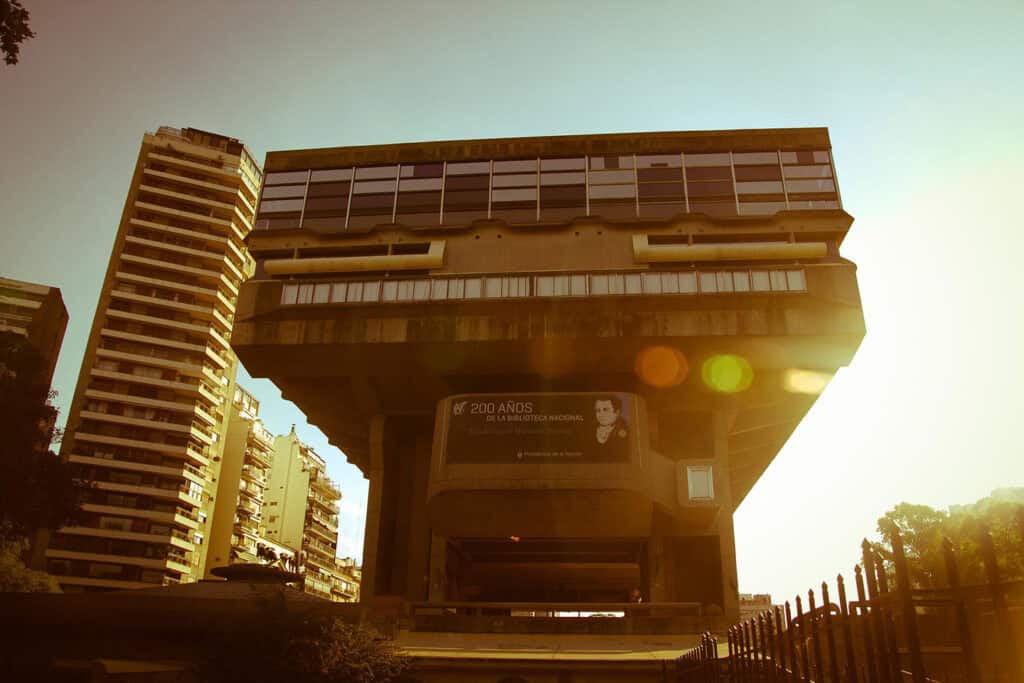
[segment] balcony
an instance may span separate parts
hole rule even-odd
[[[201,505],[201,498],[192,494],[189,487],[183,485],[165,488],[151,485],[118,483],[105,481],[93,481],[92,485],[96,489],[165,499],[197,506]]]
[[[201,268],[182,264],[167,260],[160,260],[142,256],[126,253],[122,253],[120,257],[122,261],[154,269],[175,272],[193,276],[211,281],[218,281],[221,276],[219,270],[210,268]]]
[[[94,368],[90,371],[93,376],[100,377],[107,379],[116,380],[173,390],[194,394],[200,389],[199,385],[169,380],[158,379],[145,376],[98,368]]]
[[[222,179],[229,179],[233,184],[240,181],[240,176],[236,171],[225,168],[212,166],[195,162],[185,159],[152,151],[147,154],[148,158],[154,161],[204,173]]]
[[[152,168],[147,168],[142,171],[147,176],[177,183],[190,187],[202,190],[227,194],[233,197],[237,196],[237,189],[233,187],[228,186],[209,181],[204,181],[189,177],[163,171],[156,170]]]
[[[207,288],[186,284],[180,282],[149,276],[145,276],[121,271],[117,271],[114,276],[119,280],[136,284],[146,285],[162,289],[183,292],[202,297],[213,299],[220,293],[214,288]]]
[[[79,431],[74,434],[74,440],[107,444],[129,448],[167,453],[172,455],[183,456],[186,452],[186,446],[146,441],[135,439],[124,438],[100,434],[95,434]],[[203,465],[209,465],[207,460]]]
[[[107,348],[99,348],[96,352],[97,356],[136,364],[175,370],[184,374],[197,375],[201,372],[202,365],[192,364],[182,361],[176,361],[156,355],[157,349],[149,348],[147,353],[130,352]]]
[[[161,214],[182,220],[207,225],[214,225],[229,228],[233,227],[231,221],[213,216],[208,213],[205,214],[198,211],[188,211],[161,205],[161,204],[137,200],[134,204],[136,208],[144,211]]]
[[[186,193],[178,192],[150,185],[141,184],[138,190],[170,199],[192,204],[209,209],[219,209],[226,212],[234,211],[235,207],[233,202],[229,203],[210,199]]]
[[[164,420],[138,418],[103,412],[84,410],[80,412],[80,417],[109,423],[140,427],[161,431],[177,433],[189,433],[189,424],[175,423]]]
[[[199,525],[197,516],[193,513],[182,508],[177,508],[175,512],[168,512],[138,509],[134,507],[124,507],[113,505],[105,505],[89,503],[84,503],[81,508],[87,512],[133,517],[161,522],[172,523],[191,529],[197,529]]]
[[[246,448],[244,452],[246,458],[250,459],[257,463],[261,464],[267,467],[271,467],[273,462],[273,453],[256,448]]]
[[[126,289],[115,289],[110,292],[111,298],[145,304],[196,315],[210,317],[211,309],[209,305],[205,306],[184,303],[176,300],[171,294],[157,290],[149,290],[154,293],[144,294]],[[119,286],[120,287],[137,287],[133,284],[119,285]]]
[[[102,336],[147,344],[160,346],[199,353],[203,352],[204,348],[202,345],[190,344],[186,342],[182,342],[143,334],[134,333],[113,329],[107,326],[100,331]]]
[[[190,542],[187,535],[175,529],[171,529],[170,533],[164,534],[155,534],[138,532],[124,531],[117,529],[80,526],[70,526],[60,528],[60,533],[65,534],[150,543],[164,543],[176,546],[184,550],[190,551],[194,549],[194,545]]]
[[[336,528],[333,532],[326,527],[318,523],[307,520],[307,524],[305,526],[305,530],[307,533],[324,540],[329,543],[335,543],[336,545],[338,535]]]
[[[135,313],[114,308],[107,308],[107,317],[132,321],[150,325],[166,327],[202,335],[204,335],[211,331],[208,325],[200,325],[153,316]]]
[[[129,223],[134,226],[162,232],[168,234],[222,246],[232,243],[225,235],[211,233],[170,225],[165,223],[147,220],[139,218],[130,218]]]
[[[183,475],[183,467],[170,467],[142,462],[135,462],[124,459],[119,455],[113,458],[103,458],[71,454],[68,458],[69,462],[84,465],[129,471],[149,473],[172,477]],[[184,462],[184,468],[196,469]]]
[[[237,508],[246,512],[253,516],[252,519],[257,519],[261,512],[261,507],[260,505],[245,497],[239,497],[237,504]]]

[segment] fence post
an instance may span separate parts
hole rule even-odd
[[[823,681],[825,677],[822,657],[819,628],[818,619],[815,614],[816,608],[814,590],[808,590],[808,599],[809,597],[807,620],[809,621],[811,636],[810,636],[813,649],[815,678],[816,681]]]
[[[889,654],[888,650],[889,644],[887,639],[883,605],[884,601],[879,592],[878,577],[876,571],[874,554],[868,541],[864,539],[862,543],[864,570],[871,606],[871,620],[874,627],[874,639],[878,646],[878,669],[882,683],[898,683],[898,679],[893,680]]]
[[[979,547],[985,567],[987,580],[989,585],[997,629],[1001,634],[1000,638],[1001,644],[1000,650],[1003,655],[1003,666],[1008,676],[1007,680],[1015,683],[1021,680],[1019,668],[1018,655],[1016,651],[1017,644],[1014,637],[1012,624],[1009,617],[993,542],[991,535],[987,529],[983,529],[979,539]]]
[[[729,659],[728,660],[728,665],[729,683],[736,683],[736,667],[737,655],[735,645],[735,626],[729,628],[727,632]]]
[[[882,598],[883,635],[886,639],[887,648],[893,683],[900,683],[902,679],[902,668],[900,659],[898,638],[896,629],[897,607],[895,596],[890,594],[889,579],[885,569],[884,560],[878,558],[875,564],[879,594]],[[884,611],[887,606],[889,611]]]
[[[766,644],[766,637],[764,623],[763,613],[757,616],[756,628],[758,633],[758,649],[760,654],[759,661],[759,672],[758,680],[764,680],[765,676],[765,672],[768,662],[768,652]]]
[[[896,577],[896,591],[902,608],[904,633],[909,653],[911,671],[913,683],[924,683],[926,675],[922,658],[920,638],[917,628],[916,611],[913,600],[905,554],[902,539],[898,529],[892,529],[890,533]]]
[[[947,580],[952,594],[963,661],[963,665],[966,673],[967,683],[979,683],[980,679],[976,664],[966,605],[962,594],[957,564],[952,542],[948,537],[944,537],[942,543],[943,553],[945,561]]]
[[[860,615],[858,619],[864,644],[867,676],[869,683],[879,683],[879,678],[876,668],[876,659],[874,650],[871,623],[872,618],[869,612],[867,598],[864,585],[863,571],[860,565],[855,565],[855,585],[858,597]]]
[[[822,599],[824,611],[824,620],[828,649],[830,674],[834,683],[840,683],[839,664],[835,639],[834,626],[831,611],[831,604],[827,584],[826,582],[822,582],[821,586],[822,590]]]
[[[775,682],[778,678],[778,670],[779,660],[777,646],[778,640],[774,631],[773,615],[771,610],[765,612],[765,632],[767,636],[767,648],[770,659],[770,679]]]
[[[795,681],[799,676],[799,668],[794,640],[795,635],[790,605],[789,601],[786,601],[785,608],[787,643],[788,652],[787,657],[791,665],[791,680]]]
[[[840,614],[842,618],[842,629],[846,661],[844,677],[848,683],[857,683],[857,674],[856,655],[854,647],[852,625],[851,620],[852,618],[848,604],[843,576],[838,573],[837,578],[837,584]]]
[[[776,606],[774,612],[778,658],[781,670],[780,672],[783,680],[787,681],[791,680],[787,672],[793,665],[787,659],[787,655],[785,645],[785,634],[783,628],[783,619],[781,607]]]
[[[802,607],[801,597],[798,594],[795,599],[797,612],[797,620],[799,623],[799,633],[801,640],[800,648],[802,669],[802,680],[806,683],[811,681],[809,655],[807,645],[807,628]]]

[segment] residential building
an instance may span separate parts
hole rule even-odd
[[[361,569],[352,558],[336,558],[335,569],[332,579],[331,599],[336,602],[359,602],[359,590],[361,579]]]
[[[259,402],[241,386],[234,384],[231,404],[227,410],[227,425],[216,487],[214,512],[209,524],[209,547],[204,572],[205,578],[211,578],[211,569],[239,562],[262,562],[257,549],[262,539],[264,500],[274,454],[274,437],[258,418]]]
[[[770,611],[773,607],[770,594],[754,594],[740,593],[739,598],[740,618],[745,620],[749,618],[754,617],[766,611]]]
[[[0,277],[0,332],[10,332],[25,338],[28,344],[38,352],[43,359],[47,384],[51,384],[69,318],[59,288]]]
[[[273,464],[266,496],[264,520],[268,537],[288,547],[300,549],[300,563],[304,568],[304,589],[309,593],[331,600],[338,536],[338,503],[342,493],[326,475],[326,462],[313,449],[298,438],[293,425],[290,434],[276,437]]]
[[[270,378],[369,479],[361,603],[394,609],[394,601],[625,602],[636,592],[647,603],[700,603],[703,617],[735,622],[739,613],[733,514],[799,423],[835,370],[849,364],[865,333],[854,264],[840,255],[853,219],[842,207],[827,128],[589,135],[410,143],[270,152],[250,250],[257,262],[255,276],[242,287],[233,346],[252,376]]]
[[[239,288],[250,266],[243,242],[251,229],[261,171],[239,140],[194,129],[163,127],[143,138],[114,242],[70,411],[61,453],[91,485],[81,500],[86,517],[79,526],[63,528],[52,536],[46,554],[48,572],[57,576],[65,591],[134,588],[198,580],[205,562],[207,529],[217,479],[236,360],[229,345]]]

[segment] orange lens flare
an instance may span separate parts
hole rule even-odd
[[[675,386],[683,382],[689,373],[689,365],[684,355],[676,348],[665,346],[655,346],[644,349],[637,357],[635,363],[635,373],[647,385],[659,388],[665,388]]]

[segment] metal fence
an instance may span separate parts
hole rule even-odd
[[[895,531],[889,535],[893,550],[893,576],[865,539],[862,564],[855,567],[856,600],[849,600],[843,576],[837,576],[835,601],[824,581],[819,594],[808,590],[806,608],[801,595],[795,598],[795,611],[788,602],[729,628],[723,653],[717,638],[705,632],[699,645],[683,654],[676,662],[677,681],[684,683],[756,682],[903,683],[1024,683],[1024,581],[1002,581],[991,537],[986,531],[977,540],[986,575],[984,584],[960,585],[957,557],[948,538],[943,544],[948,586],[935,589],[911,589],[902,537]]]

